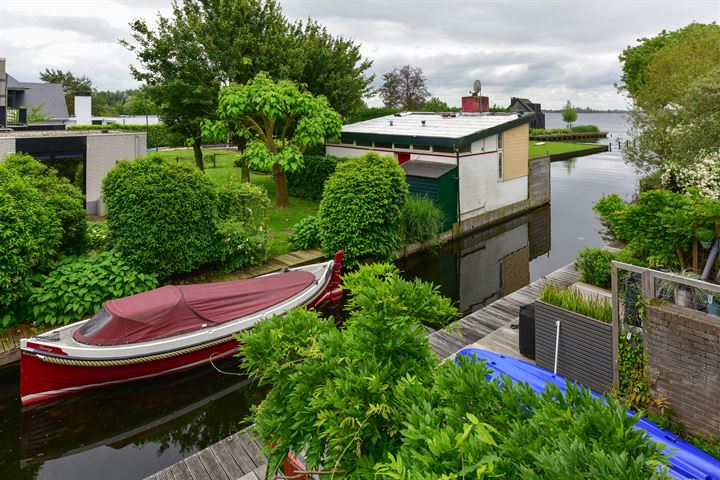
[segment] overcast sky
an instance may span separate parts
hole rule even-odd
[[[373,60],[378,83],[383,73],[405,64],[422,67],[431,93],[452,105],[459,105],[459,98],[471,88],[474,79],[481,79],[484,95],[489,95],[491,103],[508,105],[510,96],[527,97],[547,108],[558,108],[569,98],[575,105],[599,108],[625,108],[626,100],[616,93],[613,83],[618,81],[620,68],[617,58],[622,49],[640,37],[654,35],[663,29],[676,29],[693,21],[708,22],[720,20],[720,0],[624,1],[611,0],[595,1],[578,0],[552,1],[352,0],[283,0],[282,5],[287,16],[294,19],[313,17],[328,27],[332,33],[349,37],[361,44],[364,55]],[[90,77],[97,89],[123,89],[137,87],[127,68],[136,59],[116,41],[129,37],[128,22],[134,18],[154,18],[158,11],[167,13],[171,0],[0,0],[0,56],[8,58],[7,72],[22,81],[36,81],[40,71],[46,67],[67,70]]]

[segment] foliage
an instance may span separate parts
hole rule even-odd
[[[432,97],[425,103],[423,107],[423,111],[428,112],[448,112],[457,111],[460,109],[450,107],[449,105],[437,97]]]
[[[330,106],[324,96],[316,97],[309,93],[300,91],[294,83],[287,81],[274,82],[266,73],[260,73],[244,85],[233,84],[222,89],[219,94],[218,115],[220,119],[238,128],[237,134],[250,139],[242,155],[250,167],[267,168],[271,167],[276,184],[276,206],[286,208],[289,204],[285,173],[301,169],[304,163],[303,150],[325,140],[325,138],[339,136],[342,125],[341,118]],[[209,125],[207,129],[219,128],[217,124],[213,126]]]
[[[593,248],[585,247],[578,255],[575,261],[575,268],[581,272],[581,281],[600,288],[609,289],[611,285],[611,263],[615,258],[614,254],[606,250],[599,248]]]
[[[233,219],[254,225],[263,226],[267,226],[267,215],[270,202],[266,190],[261,186],[250,183],[237,181],[237,178],[230,178],[216,187],[218,198],[218,217],[221,219]]]
[[[403,170],[392,157],[381,157],[377,153],[371,152],[363,156],[351,159],[339,164],[334,174],[326,181],[325,188],[319,211],[322,248],[326,255],[330,255],[343,248],[346,252],[345,259],[346,265],[355,265],[362,257],[372,257],[382,260],[392,259],[400,246],[401,212],[408,195],[408,187]]]
[[[332,321],[320,319],[318,313],[296,308],[283,317],[275,317],[258,323],[251,331],[240,335],[242,365],[261,383],[274,386],[254,415],[256,430],[268,447],[274,442],[270,465],[289,450],[303,451],[311,469],[321,464],[336,470],[354,470],[370,472],[374,463],[381,460],[390,446],[397,445],[404,418],[401,412],[406,383],[411,377],[419,386],[430,381],[437,361],[428,345],[425,330],[419,327],[417,314],[448,318],[456,313],[447,300],[437,299],[435,292],[422,299],[423,306],[413,303],[418,298],[406,299],[403,295],[414,287],[400,278],[391,265],[363,267],[358,273],[344,280],[352,295],[352,309],[342,331],[336,330]],[[431,313],[424,310],[427,304],[440,308]]]
[[[108,226],[106,221],[102,221],[98,222],[87,222],[86,238],[86,242],[88,250],[93,251],[102,251],[109,248],[108,233]]]
[[[46,121],[51,119],[50,115],[43,112],[44,107],[45,103],[41,103],[34,106],[27,112],[27,116],[26,120],[28,124],[37,122],[41,122]]]
[[[123,253],[130,264],[146,273],[157,273],[162,279],[177,273],[190,272],[214,260],[216,254],[214,247],[217,237],[217,195],[211,182],[203,173],[191,167],[166,163],[159,158],[150,157],[131,161],[121,161],[108,173],[103,182],[103,194],[106,205],[108,226],[111,245]]]
[[[106,125],[80,125],[67,127],[68,130],[115,130],[132,131],[147,132],[147,147],[181,147],[185,146],[185,137],[181,134],[171,131],[165,124],[145,125],[123,125],[114,123]],[[218,138],[213,138],[203,137],[203,143],[217,143]]]
[[[590,392],[568,383],[565,395],[552,383],[541,396],[525,384],[513,385],[509,378],[488,381],[489,366],[463,357],[458,364],[449,361],[440,366],[428,346],[427,337],[417,321],[439,305],[437,313],[446,316],[458,313],[438,299],[408,298],[403,295],[410,291],[391,264],[364,266],[357,272],[344,277],[344,285],[351,290],[348,319],[343,330],[337,330],[331,321],[321,319],[317,313],[300,309],[258,323],[253,330],[240,335],[242,364],[261,385],[273,385],[267,397],[254,411],[255,428],[270,455],[270,474],[290,450],[303,452],[309,469],[348,478],[486,478],[490,475],[506,478],[664,478],[664,473],[655,468],[666,463],[658,444],[646,441],[642,432],[633,428],[638,417],[627,416],[617,401],[593,398]]]
[[[293,227],[293,233],[290,238],[290,242],[293,248],[297,250],[306,250],[318,248],[321,246],[320,234],[320,223],[318,217],[314,215],[311,215],[303,219]]]
[[[647,174],[639,178],[639,192],[641,193],[646,192],[652,190],[661,189],[663,186],[662,175],[663,177],[663,172],[659,170],[655,171]]]
[[[647,410],[654,405],[653,398],[649,388],[649,382],[647,370],[647,355],[644,349],[642,335],[629,331],[620,334],[618,346],[618,356],[619,386],[614,395],[626,403],[628,407],[637,410]]]
[[[551,283],[546,283],[540,296],[540,300],[564,309],[607,323],[612,322],[612,303],[606,300],[592,299],[585,298],[582,294],[569,288],[560,290]]]
[[[424,196],[420,197],[414,195],[410,195],[404,204],[401,212],[402,220],[403,238],[406,243],[412,243],[428,241],[437,239],[442,227],[443,221],[443,213],[435,204],[432,200]]]
[[[220,221],[218,229],[220,237],[217,255],[220,271],[227,273],[232,272],[245,267],[261,263],[267,258],[268,244],[267,230],[264,226],[232,219]]]
[[[720,199],[720,145],[716,150],[701,152],[699,158],[689,165],[681,165],[670,162],[666,162],[662,170],[661,182],[664,187],[682,192],[687,192],[694,188],[704,197]]]
[[[39,77],[41,81],[49,83],[58,83],[62,84],[66,103],[70,115],[74,115],[74,97],[79,94],[89,94],[93,91],[92,82],[86,75],[78,76],[69,71],[50,69],[46,68],[43,72],[40,72]]]
[[[154,288],[159,284],[155,276],[141,273],[129,265],[118,251],[101,252],[96,256],[66,257],[57,264],[56,268],[38,282],[38,286],[33,288],[29,301],[31,316],[35,322],[53,325],[71,323],[98,311],[105,301],[130,295]]]
[[[568,124],[568,128],[570,128],[570,125],[577,120],[577,112],[569,100],[568,100],[566,104],[561,111],[561,114],[564,122]]]
[[[398,108],[388,107],[371,107],[363,106],[346,117],[345,122],[346,124],[350,124],[372,119],[397,113],[398,113],[402,110]]]
[[[407,65],[400,68],[396,68],[389,72],[383,75],[383,83],[378,92],[385,106],[391,108],[396,108],[407,111],[413,111],[422,110],[429,98],[430,94],[425,85],[426,79],[424,76],[421,68]]]
[[[593,208],[607,229],[609,235],[616,240],[628,242],[638,257],[652,265],[663,265],[684,270],[686,253],[696,237],[695,233],[698,228],[714,228],[715,220],[720,217],[720,201],[702,197],[696,194],[684,195],[664,190],[653,190],[641,193],[634,204],[627,204],[618,195],[610,195],[597,202]]]
[[[86,216],[83,193],[65,179],[57,176],[55,172],[27,154],[9,154],[0,165],[0,262],[0,321],[4,325],[11,323],[10,310],[17,310],[28,292],[30,280],[33,274],[47,270],[60,253],[81,253],[85,248]]]
[[[541,135],[563,134],[580,133],[593,133],[600,132],[599,128],[594,125],[577,125],[566,128],[558,128],[548,129],[530,128],[530,136]]]
[[[330,175],[336,171],[337,164],[343,160],[333,156],[325,155],[308,155],[304,155],[303,168],[292,172],[288,172],[287,177],[289,195],[300,198],[312,200],[321,200],[325,182]]]

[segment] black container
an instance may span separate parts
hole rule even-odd
[[[535,303],[530,303],[520,307],[519,322],[519,327],[518,331],[519,335],[519,350],[522,355],[530,359],[535,360]]]

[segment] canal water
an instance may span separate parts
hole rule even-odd
[[[244,426],[251,406],[261,401],[265,392],[237,373],[236,360],[231,359],[218,365],[220,369],[234,374],[224,374],[210,367],[156,381],[131,384],[80,395],[49,406],[22,409],[19,402],[18,385],[19,371],[16,365],[0,369],[0,477],[11,479],[135,479],[151,474],[235,432]],[[417,255],[397,262],[408,278],[417,277],[439,284],[442,292],[455,300],[462,311],[471,312],[572,261],[584,246],[601,246],[600,226],[591,209],[594,202],[604,194],[617,193],[629,200],[636,190],[636,175],[622,160],[620,151],[610,152],[554,163],[551,167],[552,189],[551,205],[430,252]],[[579,114],[578,124],[595,124],[612,135],[608,142],[624,138],[626,128],[624,116],[619,114]],[[563,127],[560,113],[546,115],[547,128]]]

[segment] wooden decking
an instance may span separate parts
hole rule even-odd
[[[247,429],[220,441],[201,451],[146,478],[146,480],[264,480],[267,467],[267,459],[261,452],[258,443],[251,437],[251,429]]]
[[[432,333],[429,337],[430,345],[437,356],[444,360],[453,357],[460,350],[471,345],[476,346],[500,353],[519,357],[517,330],[509,327],[513,322],[517,323],[520,306],[530,303],[536,300],[545,281],[549,281],[561,287],[567,286],[578,280],[580,275],[574,268],[572,263],[553,272],[543,279],[538,280],[502,298],[454,323],[449,331],[441,330]]]

